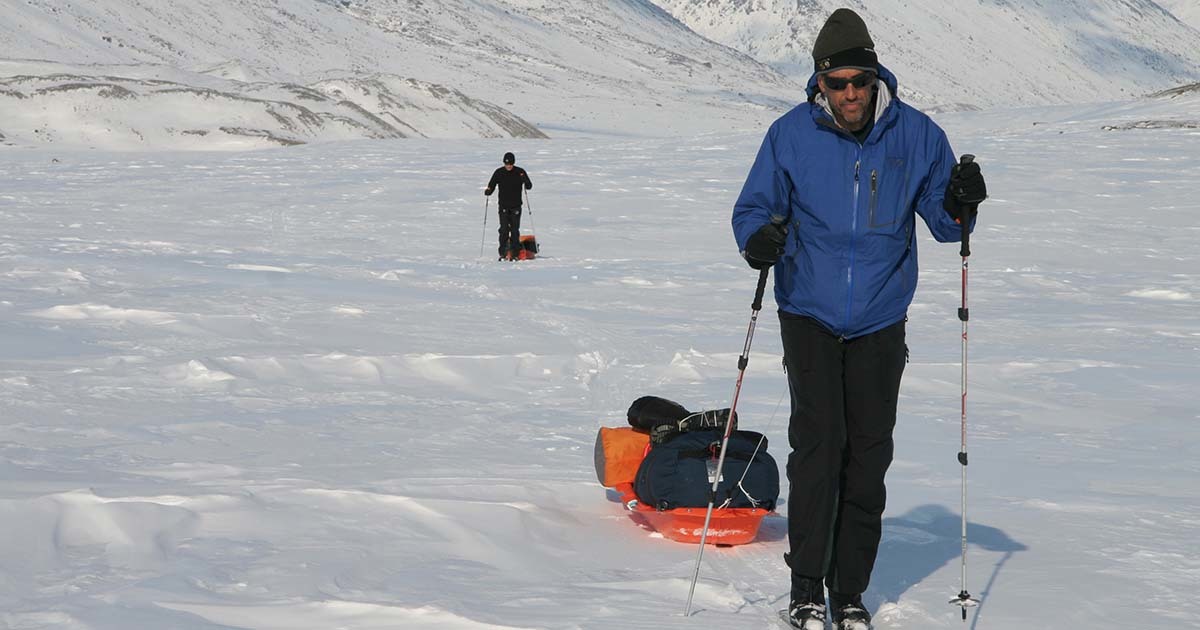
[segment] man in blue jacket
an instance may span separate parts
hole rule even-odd
[[[840,630],[866,630],[872,626],[860,596],[867,588],[878,549],[885,498],[884,476],[893,456],[893,437],[900,380],[906,362],[905,321],[917,281],[915,218],[919,215],[938,242],[960,241],[962,220],[975,222],[975,206],[987,193],[978,164],[957,165],[945,133],[925,115],[898,100],[896,77],[877,61],[873,43],[861,18],[850,9],[839,9],[830,16],[817,37],[813,52],[815,71],[808,84],[808,100],[778,119],[769,129],[734,208],[732,224],[738,246],[749,265],[759,270],[774,265],[784,356],[791,397],[788,516],[790,552],[785,556],[792,578],[790,621],[797,628],[824,630],[827,586],[832,623]]]

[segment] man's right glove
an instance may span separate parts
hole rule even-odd
[[[484,195],[486,196],[490,196],[494,190],[490,188],[485,188],[484,191]]]
[[[943,207],[946,212],[957,221],[962,221],[965,208],[971,208],[971,218],[978,214],[977,205],[987,198],[986,185],[979,166],[977,162],[970,162],[966,164],[957,164],[953,167],[943,201]]]
[[[745,249],[742,253],[748,264],[757,271],[774,265],[784,253],[787,234],[787,224],[767,223],[749,237]]]

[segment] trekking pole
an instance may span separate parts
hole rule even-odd
[[[528,206],[530,222],[530,233],[536,234],[536,230],[533,223],[532,214],[532,206],[531,201],[530,194],[527,189],[525,192],[527,206]]]
[[[698,580],[709,526],[714,509],[717,494],[722,475],[722,471],[728,443],[733,429],[736,407],[738,402],[758,317],[761,307],[770,267],[764,267],[760,271],[752,308],[752,313],[742,353],[738,361],[739,372],[730,408],[729,417],[725,425],[719,456],[700,539],[696,564],[685,609],[685,617],[689,616],[695,588]],[[781,226],[785,221],[782,217],[772,216],[771,222]]]
[[[490,202],[490,196],[485,196],[485,210],[483,218],[483,226],[481,236],[481,243],[479,257],[482,258],[484,253],[484,246],[486,235],[486,228],[488,212],[488,205]]]
[[[961,467],[961,590],[957,597],[948,602],[962,608],[962,619],[965,623],[967,616],[967,608],[977,606],[979,601],[971,597],[966,585],[967,528],[966,494],[968,457],[967,452],[967,388],[968,328],[969,314],[967,298],[970,222],[973,211],[978,203],[964,207],[960,218],[961,230],[961,241],[960,254],[962,258],[961,269],[961,305],[958,311],[958,317],[962,323],[961,341],[962,345],[961,384],[961,446],[957,457]],[[959,166],[964,166],[974,161],[974,155],[964,154],[960,159]]]

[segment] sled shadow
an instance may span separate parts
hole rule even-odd
[[[913,585],[921,582],[946,565],[952,563],[957,564],[961,557],[961,516],[940,505],[925,505],[913,509],[901,516],[884,519],[882,539],[869,590],[865,597],[872,611],[885,603],[894,603]],[[980,612],[987,603],[987,597],[1003,566],[1015,553],[1028,550],[1027,546],[1012,539],[999,529],[967,521],[969,581],[972,574],[976,576],[974,583],[968,582],[968,591],[981,603],[973,612],[976,622]],[[971,564],[970,549],[982,549],[1005,554],[992,568],[985,584],[977,581],[982,573],[979,560]],[[959,581],[955,580],[953,585],[947,585],[946,602],[958,594],[950,591],[960,587]]]

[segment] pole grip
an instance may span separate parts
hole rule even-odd
[[[760,271],[753,303],[752,304],[752,310],[756,312],[760,311],[762,307],[762,302],[764,295],[770,268],[771,267],[764,267]]]
[[[970,248],[969,244],[970,230],[970,222],[978,203],[963,207],[960,219],[961,230],[960,249],[960,255],[965,258],[970,256]],[[963,154],[960,159],[959,165],[962,166],[973,162],[975,157],[973,154]]]
[[[770,267],[764,267],[760,271],[754,299],[752,306],[753,311],[757,313],[761,308]],[[772,224],[779,226],[786,226],[787,222],[787,217],[779,214],[772,214],[770,218]]]

